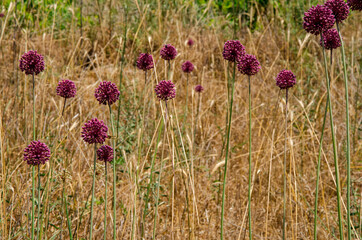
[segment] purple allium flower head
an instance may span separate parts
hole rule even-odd
[[[162,59],[163,58],[165,60],[171,60],[175,59],[175,58],[177,55],[177,51],[175,47],[170,44],[167,44],[161,49],[160,53]]]
[[[334,16],[337,23],[341,22],[347,18],[349,13],[349,7],[347,3],[343,0],[327,0],[329,1],[325,2],[325,6],[332,10]]]
[[[102,145],[97,151],[97,158],[99,161],[108,162],[112,162],[113,158],[113,148],[107,145]]]
[[[73,81],[69,80],[62,80],[61,82],[60,80],[56,89],[57,95],[58,95],[64,98],[71,98],[75,97],[77,90],[77,89]]]
[[[281,89],[287,89],[293,87],[296,83],[296,77],[293,73],[292,71],[288,70],[283,70],[279,72],[276,78],[276,85]]]
[[[22,55],[19,66],[21,70],[22,71],[26,73],[24,74],[30,75],[34,74],[36,75],[43,71],[44,69],[44,60],[43,56],[37,53],[37,51],[36,51],[31,50],[26,53]]]
[[[152,55],[151,55],[147,53],[141,53],[139,56],[138,60],[137,58],[137,67],[141,70],[146,71],[151,69],[154,68],[153,59]]]
[[[347,3],[351,9],[351,10],[356,11],[362,11],[362,0],[348,0]]]
[[[186,73],[189,73],[193,71],[194,69],[194,65],[189,61],[187,61],[183,63],[182,66],[182,71]]]
[[[237,40],[227,40],[229,41],[225,42],[223,52],[222,54],[225,60],[227,60],[231,62],[235,62],[236,61],[244,55],[245,55],[245,47]]]
[[[303,14],[305,15],[303,19],[304,20],[303,24],[303,28],[308,32],[312,34],[317,35],[333,27],[335,20],[332,10],[331,10],[325,6],[318,5],[314,6],[313,6],[306,12]]]
[[[201,93],[204,89],[201,85],[197,85],[195,88],[195,91],[199,93]]]
[[[176,95],[175,86],[171,81],[162,80],[156,85],[155,90],[157,97],[161,100],[166,101],[175,98]]]
[[[33,141],[25,148],[24,152],[23,157],[27,164],[35,166],[42,164],[44,164],[49,160],[50,156],[50,150],[47,145],[39,141]]]
[[[98,103],[106,105],[108,104],[110,105],[117,101],[119,98],[120,92],[115,84],[111,82],[110,82],[105,81],[101,82],[99,86],[95,91],[95,95],[96,99],[100,102]]]
[[[341,43],[338,32],[336,29],[329,29],[323,33],[323,35],[324,45],[325,49],[335,49],[341,46]],[[322,43],[322,39],[320,39],[320,45],[323,46]]]
[[[194,45],[194,41],[190,38],[187,42],[187,44],[190,48],[191,47]]]
[[[81,137],[82,135],[83,140],[89,144],[98,143],[103,144],[105,140],[108,136],[107,134],[108,128],[101,119],[100,121],[96,118],[93,119],[88,121],[82,128]]]
[[[245,54],[245,55],[241,57],[238,61],[239,61],[238,65],[238,69],[242,74],[250,76],[253,75],[257,74],[261,67],[259,62],[254,55]]]
[[[5,15],[2,11],[0,14],[0,18],[3,18]]]

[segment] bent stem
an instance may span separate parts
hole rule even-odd
[[[90,225],[90,238],[88,239],[92,240],[92,236],[93,222],[93,212],[94,200],[95,184],[96,165],[96,160],[97,158],[96,153],[97,149],[97,145],[95,142],[94,147],[94,168],[93,175],[92,190],[91,207]]]
[[[235,79],[236,63],[234,62],[233,72],[232,85],[230,102],[229,113],[228,127],[227,136],[227,141],[225,153],[225,157],[224,176],[223,185],[222,200],[221,219],[221,234],[220,236],[221,240],[223,239],[223,231],[224,215],[225,195],[226,180],[227,172],[227,166],[229,149],[230,139],[231,125],[232,113],[233,101],[234,89]]]
[[[104,223],[104,240],[108,239],[107,238],[107,233],[106,235],[107,229],[107,161],[105,161],[105,202]]]
[[[351,162],[350,157],[350,137],[349,116],[349,110],[348,89],[348,80],[346,64],[345,58],[344,43],[340,32],[339,25],[340,24],[336,23],[337,27],[337,29],[341,43],[341,50],[343,67],[345,86],[345,95],[346,107],[345,105],[346,113],[346,132],[347,140],[346,138],[347,144],[346,154],[347,166],[347,222],[348,236],[348,240],[352,239],[351,238],[351,234],[350,211],[351,179],[351,173],[350,166]]]
[[[288,118],[288,89],[286,89],[286,96],[285,115],[285,129],[284,154],[283,173],[283,240],[287,239],[286,238],[286,226],[285,228],[286,222],[286,168],[287,150],[287,136]]]
[[[326,77],[327,91],[329,98],[328,96],[328,101],[330,120],[330,124],[332,137],[333,147],[333,151],[335,166],[336,189],[337,191],[337,201],[338,215],[339,227],[340,239],[343,240],[343,225],[340,200],[340,191],[339,172],[338,159],[337,150],[336,137],[335,139],[334,127],[333,118],[332,107],[330,91],[330,85],[327,67],[327,60],[325,50],[323,37],[322,33],[320,34],[322,41],[321,39],[323,51],[324,64]]]
[[[250,76],[248,76],[249,88],[249,174],[248,198],[248,206],[249,224],[249,239],[252,240],[252,233],[251,214],[251,173],[252,169],[251,164],[252,164],[251,157],[251,151],[252,145],[251,147],[252,141],[251,143],[252,138],[251,129],[252,124],[251,115],[251,89]]]

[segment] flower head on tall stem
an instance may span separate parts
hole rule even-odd
[[[23,54],[19,62],[19,68],[27,75],[37,75],[41,72],[44,71],[45,63],[44,65],[44,60],[43,56],[37,53],[37,51],[36,51],[31,50],[24,54]]]
[[[42,141],[33,141],[25,148],[23,157],[27,164],[34,166],[39,166],[37,165],[45,164],[48,160],[49,162],[50,154],[50,150],[46,144],[41,142]]]
[[[349,7],[347,3],[343,0],[327,0],[329,1],[325,2],[325,6],[332,10],[336,22],[339,23],[346,19],[348,17],[349,11]]]
[[[2,11],[0,14],[0,18],[3,18],[5,15]]]
[[[99,119],[95,118],[90,120],[82,127],[82,132],[81,132],[83,140],[87,143],[90,144],[98,143],[103,144],[108,136],[107,134],[108,128],[104,123],[102,120],[97,120]]]
[[[303,28],[308,32],[312,34],[317,35],[333,27],[335,20],[332,10],[325,6],[317,5],[316,6],[312,6],[308,11],[304,13],[303,24]]]
[[[154,68],[153,58],[151,54],[146,53],[142,53],[139,56],[138,60],[137,58],[137,67],[141,70],[146,71],[151,69]]]
[[[245,47],[237,40],[229,40],[225,42],[223,52],[222,54],[225,60],[232,62],[235,62],[244,55],[245,55]]]
[[[362,11],[362,1],[360,0],[348,0],[347,3],[351,10],[356,11]]]
[[[108,104],[111,105],[116,102],[119,98],[120,94],[120,92],[115,84],[111,82],[110,82],[105,81],[101,82],[99,86],[95,91],[95,96],[99,103],[101,104],[108,105]]]
[[[200,85],[198,85],[195,87],[195,91],[198,93],[199,93],[203,92],[204,88]]]
[[[190,48],[191,47],[195,44],[194,43],[193,39],[189,38],[191,39],[188,39],[187,44]]]
[[[177,55],[177,51],[175,47],[170,44],[167,44],[161,49],[160,54],[162,59],[167,60],[171,60],[175,59]]]
[[[293,87],[296,83],[296,77],[293,73],[292,71],[288,70],[283,70],[279,72],[276,78],[276,85],[281,89],[287,89]]]
[[[158,98],[161,100],[166,101],[175,98],[176,94],[175,86],[171,81],[163,80],[158,83],[155,88],[155,92]]]
[[[102,145],[97,151],[97,158],[99,161],[106,162],[112,162],[113,158],[113,148],[108,145]]]
[[[191,73],[194,69],[194,65],[189,61],[187,61],[183,63],[182,66],[182,71],[186,73]]]
[[[242,74],[250,76],[257,74],[261,68],[259,61],[258,61],[254,55],[251,55],[247,54],[238,59],[238,66],[237,64],[238,69]]]
[[[56,89],[56,94],[60,96],[67,99],[67,98],[71,98],[75,97],[77,90],[77,89],[73,81],[69,80],[60,80]]]
[[[338,32],[337,30],[333,28],[334,29],[329,29],[323,33],[323,35],[324,45],[325,49],[330,50],[335,49],[341,46],[341,43]],[[320,45],[323,46],[322,37],[320,40]]]

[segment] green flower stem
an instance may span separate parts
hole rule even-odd
[[[37,169],[38,173],[38,210],[37,214],[38,218],[37,223],[37,235],[38,239],[40,239],[39,235],[40,231],[40,224],[39,226],[40,220],[40,215],[41,199],[41,185],[40,168],[40,164],[39,164]]]
[[[231,123],[232,117],[233,97],[234,93],[235,77],[236,67],[236,63],[234,62],[233,72],[232,85],[229,112],[228,130],[227,133],[227,141],[225,153],[225,157],[224,176],[223,185],[222,200],[221,219],[221,232],[220,239],[223,240],[223,233],[224,215],[225,195],[226,180],[227,172],[227,167],[229,148],[230,141]]]
[[[90,227],[90,235],[89,239],[92,240],[92,236],[93,222],[93,211],[94,201],[95,183],[96,168],[96,164],[97,154],[96,156],[97,149],[97,145],[95,142],[94,147],[94,166],[93,173],[92,190],[91,207]]]
[[[285,115],[285,133],[284,150],[284,154],[283,173],[283,227],[282,231],[283,235],[283,240],[287,239],[286,238],[286,195],[286,168],[287,150],[287,136],[288,118],[288,89],[286,89],[286,96]]]
[[[350,210],[350,206],[351,184],[351,171],[350,167],[351,163],[350,156],[350,137],[349,116],[349,110],[348,89],[348,80],[346,63],[345,58],[344,44],[340,31],[338,22],[335,24],[337,25],[337,29],[341,43],[341,50],[343,67],[344,75],[345,87],[346,113],[346,125],[347,147],[346,151],[347,167],[347,222],[348,236],[348,240],[351,240],[351,235]]]
[[[339,226],[340,240],[343,240],[343,225],[340,200],[340,190],[339,171],[337,150],[337,146],[336,141],[334,130],[332,107],[330,89],[330,85],[327,66],[327,60],[325,50],[323,36],[321,32],[321,35],[320,33],[323,51],[324,64],[326,77],[327,91],[329,97],[328,98],[329,111],[330,119],[331,130],[333,146],[333,151],[335,166],[335,172],[337,196],[337,200],[338,216]]]
[[[31,218],[32,222],[31,229],[31,239],[34,240],[34,228],[35,222],[34,224],[35,208],[35,166],[32,166],[32,211]],[[35,76],[33,72],[32,76],[33,84],[33,138],[34,142],[36,138],[35,117],[36,119],[35,112]]]
[[[108,239],[107,238],[107,233],[106,235],[107,229],[107,161],[105,161],[105,202],[104,223],[104,240]]]
[[[249,224],[249,239],[252,240],[252,230],[251,211],[251,184],[252,176],[251,178],[252,166],[251,168],[252,161],[251,157],[252,143],[252,135],[251,130],[252,126],[252,122],[251,117],[252,119],[251,110],[251,89],[250,76],[248,76],[249,88],[249,173],[248,200],[248,206]]]

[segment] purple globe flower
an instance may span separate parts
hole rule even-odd
[[[195,91],[199,93],[201,93],[204,89],[201,85],[197,85],[195,88]]]
[[[105,81],[101,82],[99,86],[95,91],[95,96],[99,103],[102,104],[107,105],[107,104],[111,105],[112,104],[118,100],[120,95],[120,92],[115,84],[111,82],[110,82]]]
[[[171,81],[162,80],[156,85],[155,90],[157,97],[161,100],[166,101],[175,98],[176,95],[175,86]]]
[[[341,46],[341,43],[338,32],[336,29],[329,29],[323,33],[324,47],[329,50],[331,49],[335,49]],[[322,39],[320,39],[320,45],[323,46],[322,43],[323,45]]]
[[[151,55],[147,53],[141,53],[139,56],[138,60],[137,58],[137,67],[141,70],[146,71],[151,69],[154,68],[153,59],[152,55]]]
[[[50,151],[47,145],[39,141],[33,141],[25,148],[24,152],[23,157],[27,164],[35,166],[42,164],[44,164],[49,160],[50,156]]]
[[[175,58],[177,55],[177,51],[175,47],[170,44],[167,44],[161,49],[160,53],[162,59],[163,58],[165,60],[171,60],[175,59]]]
[[[245,47],[237,40],[227,40],[229,41],[225,42],[223,52],[222,54],[225,60],[227,60],[231,62],[235,62],[236,61],[244,55],[245,55]]]
[[[276,85],[281,89],[287,89],[293,87],[296,83],[296,77],[293,73],[292,71],[288,70],[283,70],[279,72],[276,78]]]
[[[61,82],[60,80],[56,89],[57,95],[58,95],[64,98],[71,98],[75,97],[77,90],[77,89],[73,81],[69,80],[62,80]]]
[[[187,61],[183,63],[182,66],[182,71],[186,73],[189,73],[193,71],[194,69],[194,65],[189,61]]]
[[[303,27],[306,31],[312,34],[317,35],[333,27],[335,20],[332,10],[331,10],[325,6],[317,5],[313,6],[306,12],[303,14],[305,15],[303,19],[304,20]]]
[[[362,0],[348,0],[347,3],[351,9],[351,10],[356,11],[362,11]]]
[[[97,151],[97,158],[99,161],[108,162],[112,162],[113,158],[113,148],[107,145],[102,145]]]
[[[349,11],[349,7],[347,3],[343,0],[327,0],[329,1],[325,2],[325,6],[332,10],[334,16],[337,23],[339,23],[346,19],[348,17]]]
[[[190,38],[187,42],[187,44],[190,48],[191,47],[194,45],[194,41]]]
[[[44,70],[44,60],[43,56],[37,53],[37,51],[36,51],[31,50],[26,53],[22,55],[19,66],[21,70],[21,71],[25,72],[26,75],[30,75],[34,74],[37,75]]]
[[[261,68],[259,61],[257,60],[255,56],[247,54],[246,54],[238,60],[239,62],[237,66],[239,71],[243,74],[249,76],[257,74],[258,72]]]
[[[0,18],[3,18],[5,15],[2,11],[0,14]]]
[[[89,144],[98,143],[103,144],[108,136],[107,134],[108,128],[101,119],[100,121],[96,118],[93,119],[88,121],[82,128],[81,137],[82,135],[83,140]]]

